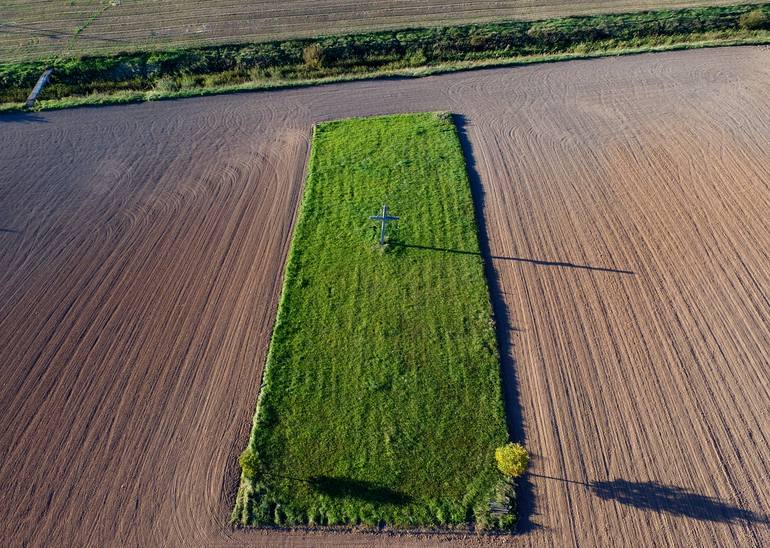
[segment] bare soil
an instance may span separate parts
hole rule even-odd
[[[770,546],[770,246],[770,50],[746,47],[657,54],[460,73],[413,80],[366,81],[312,88],[0,117],[0,504],[0,537],[6,545],[156,546],[438,544]],[[533,451],[533,468],[522,489],[522,534],[510,539],[469,537],[232,530],[227,523],[237,483],[236,457],[246,442],[274,315],[313,122],[349,116],[444,109],[458,113],[479,209],[503,354],[510,428]]]
[[[52,2],[48,0],[4,0],[0,23],[0,61],[32,59],[53,55],[85,55],[151,48],[269,40],[409,27],[479,22],[501,19],[541,19],[553,17],[741,3],[741,0],[540,0],[487,0],[468,2],[447,2],[443,0],[286,0],[277,4],[274,0],[110,0],[71,0],[67,2]]]

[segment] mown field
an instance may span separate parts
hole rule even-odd
[[[244,474],[233,519],[250,525],[355,524],[421,527],[474,525],[479,528],[510,529],[515,522],[513,484],[496,469],[494,450],[507,441],[497,348],[488,291],[479,249],[473,203],[459,140],[450,115],[428,113],[322,123],[315,130],[306,189],[286,269],[285,280],[250,442],[242,461]],[[385,249],[377,243],[378,229],[368,216],[376,213],[385,201],[401,219],[389,231]],[[490,511],[492,502],[504,503],[504,511]]]
[[[595,1],[533,0],[521,2],[515,0],[446,3],[438,0],[421,0],[410,2],[387,0],[351,1],[291,0],[277,4],[269,0],[193,0],[161,2],[154,0],[70,0],[66,3],[41,0],[6,0],[0,12],[0,62],[26,60],[50,56],[68,56],[184,46],[194,46],[236,42],[259,41],[422,25],[432,25],[511,18],[534,19],[571,15],[615,12],[664,7],[680,7],[737,3],[733,1],[646,0],[640,3],[626,0]]]

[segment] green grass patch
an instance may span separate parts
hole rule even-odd
[[[328,122],[316,126],[304,195],[286,268],[284,285],[248,449],[241,460],[244,472],[232,519],[244,525],[364,525],[401,528],[472,527],[507,531],[514,525],[513,486],[495,467],[495,449],[507,441],[497,347],[488,290],[480,254],[473,202],[459,139],[450,115],[429,113]],[[377,213],[385,202],[401,220],[389,225],[386,250],[377,245],[378,229],[367,217]]]

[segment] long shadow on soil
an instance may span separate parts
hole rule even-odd
[[[613,268],[579,264],[570,262],[554,261],[508,256],[489,255],[489,259],[526,263],[541,266],[585,270],[595,272],[600,272],[631,275],[635,275],[634,271]],[[437,247],[395,242],[394,246],[417,249],[447,252],[456,254],[477,255],[484,255],[471,251]]]
[[[471,189],[478,229],[480,247],[485,273],[489,287],[495,323],[496,335],[501,361],[501,373],[508,430],[513,441],[525,442],[525,433],[516,373],[516,364],[511,349],[512,345],[511,334],[515,329],[511,324],[500,283],[499,277],[493,265],[484,215],[484,194],[466,127],[467,123],[465,116],[455,114],[454,117],[466,163]],[[517,499],[519,521],[517,528],[519,532],[525,533],[535,528],[530,519],[535,509],[534,495],[531,483],[526,475],[518,480]]]
[[[578,485],[585,487],[594,495],[603,500],[610,500],[642,510],[649,510],[704,521],[728,523],[742,522],[766,524],[770,524],[770,517],[752,512],[713,497],[689,491],[681,487],[662,484],[656,481],[634,482],[621,479],[606,481],[585,482],[536,474],[531,474],[536,477]]]

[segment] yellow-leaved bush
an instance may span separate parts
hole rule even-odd
[[[498,469],[504,474],[511,477],[518,477],[522,475],[526,472],[529,462],[529,456],[528,452],[524,446],[518,443],[508,443],[507,445],[497,448],[495,452],[495,456]]]

